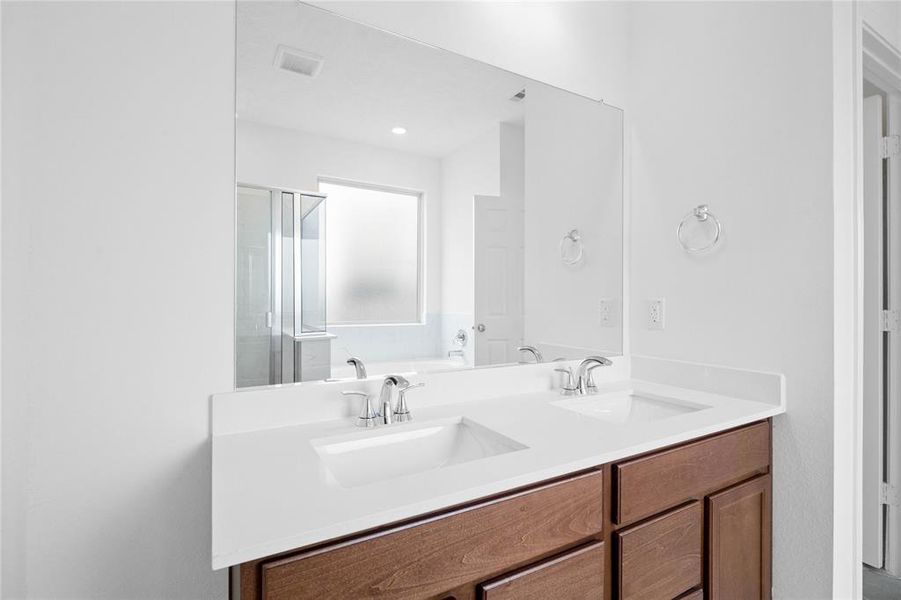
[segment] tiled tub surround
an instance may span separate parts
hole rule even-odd
[[[427,385],[408,398],[415,422],[390,426],[399,429],[431,422],[463,419],[489,429],[525,448],[477,460],[346,488],[335,481],[315,448],[320,439],[354,433],[360,398],[341,396],[343,390],[365,390],[376,395],[382,380],[306,383],[220,394],[212,398],[212,450],[213,462],[212,515],[213,568],[219,569],[419,515],[777,415],[785,411],[784,381],[781,375],[634,356],[613,358],[614,365],[594,370],[600,393],[626,390],[706,407],[660,419],[619,424],[561,408],[555,369],[560,363],[420,375],[414,379]]]

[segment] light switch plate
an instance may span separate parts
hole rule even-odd
[[[647,300],[647,329],[652,330],[663,330],[665,327],[665,298],[653,298]]]

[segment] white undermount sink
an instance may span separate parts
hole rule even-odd
[[[340,486],[348,488],[445,467],[520,450],[526,446],[466,418],[455,417],[419,423],[397,424],[374,430],[361,431],[310,441],[334,481]]]
[[[594,395],[573,397],[551,403],[558,407],[576,412],[595,418],[616,423],[639,422],[648,422],[706,409],[708,406],[646,394],[640,394],[631,390],[627,390]]]

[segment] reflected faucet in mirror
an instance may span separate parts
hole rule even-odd
[[[354,367],[356,379],[367,379],[367,374],[365,366],[362,360],[356,357],[352,357],[347,359],[346,363]]]
[[[535,347],[526,345],[527,346],[519,346],[517,349],[518,352],[524,353],[530,353],[533,357],[536,363],[543,363],[543,357],[539,350]]]

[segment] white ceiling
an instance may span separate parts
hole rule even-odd
[[[435,157],[445,156],[489,129],[496,122],[520,120],[523,106],[509,99],[532,81],[506,71],[352,22],[322,10],[291,1],[279,2],[239,1],[237,7],[237,114],[243,119]],[[273,63],[279,44],[323,56],[325,61],[319,75],[313,79],[277,68]],[[390,133],[393,126],[404,126],[409,132],[401,136]]]

